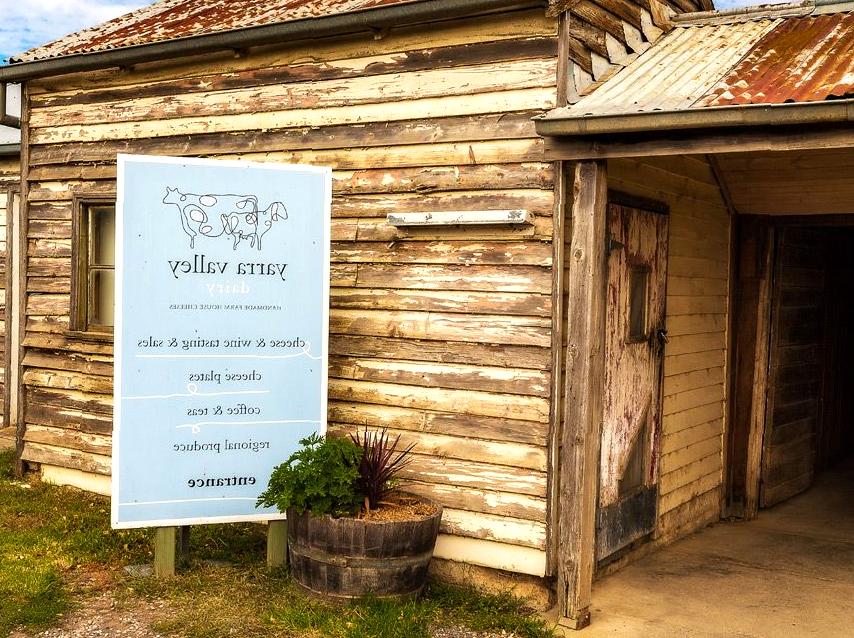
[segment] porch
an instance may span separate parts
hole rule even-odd
[[[592,610],[595,621],[584,632],[585,638],[612,636],[643,636],[647,638],[766,638],[786,636],[834,638],[850,635],[854,606],[854,458],[818,477],[813,489],[771,509],[761,511],[755,521],[722,522],[653,553],[594,584]]]

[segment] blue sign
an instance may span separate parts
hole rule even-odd
[[[327,168],[179,158],[120,155],[118,161],[114,422],[112,494],[112,524],[117,528],[178,525],[283,518],[276,510],[255,509],[256,498],[266,487],[271,471],[297,448],[297,440],[326,428],[331,170]]]

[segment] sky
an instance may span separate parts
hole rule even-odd
[[[10,56],[24,51],[35,46],[49,42],[86,27],[104,22],[112,18],[150,3],[145,0],[0,0],[0,58],[4,64]]]
[[[37,45],[44,44],[86,27],[98,24],[144,5],[150,4],[152,0],[0,0],[0,58],[4,64],[10,56],[24,51]],[[758,4],[763,0],[716,0],[715,4],[718,9],[724,9],[753,4]]]

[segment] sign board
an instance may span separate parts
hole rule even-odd
[[[279,512],[255,508],[256,498],[266,487],[271,471],[297,448],[299,438],[325,430],[326,418],[331,170],[326,168],[180,158],[119,155],[116,221],[116,297],[112,523],[117,528],[278,519]]]

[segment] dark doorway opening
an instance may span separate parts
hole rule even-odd
[[[760,508],[772,506],[808,489],[823,471],[850,462],[854,453],[854,226],[845,218],[791,218],[743,217],[739,222],[736,258],[733,376],[731,425],[727,443],[727,515],[752,519]]]

